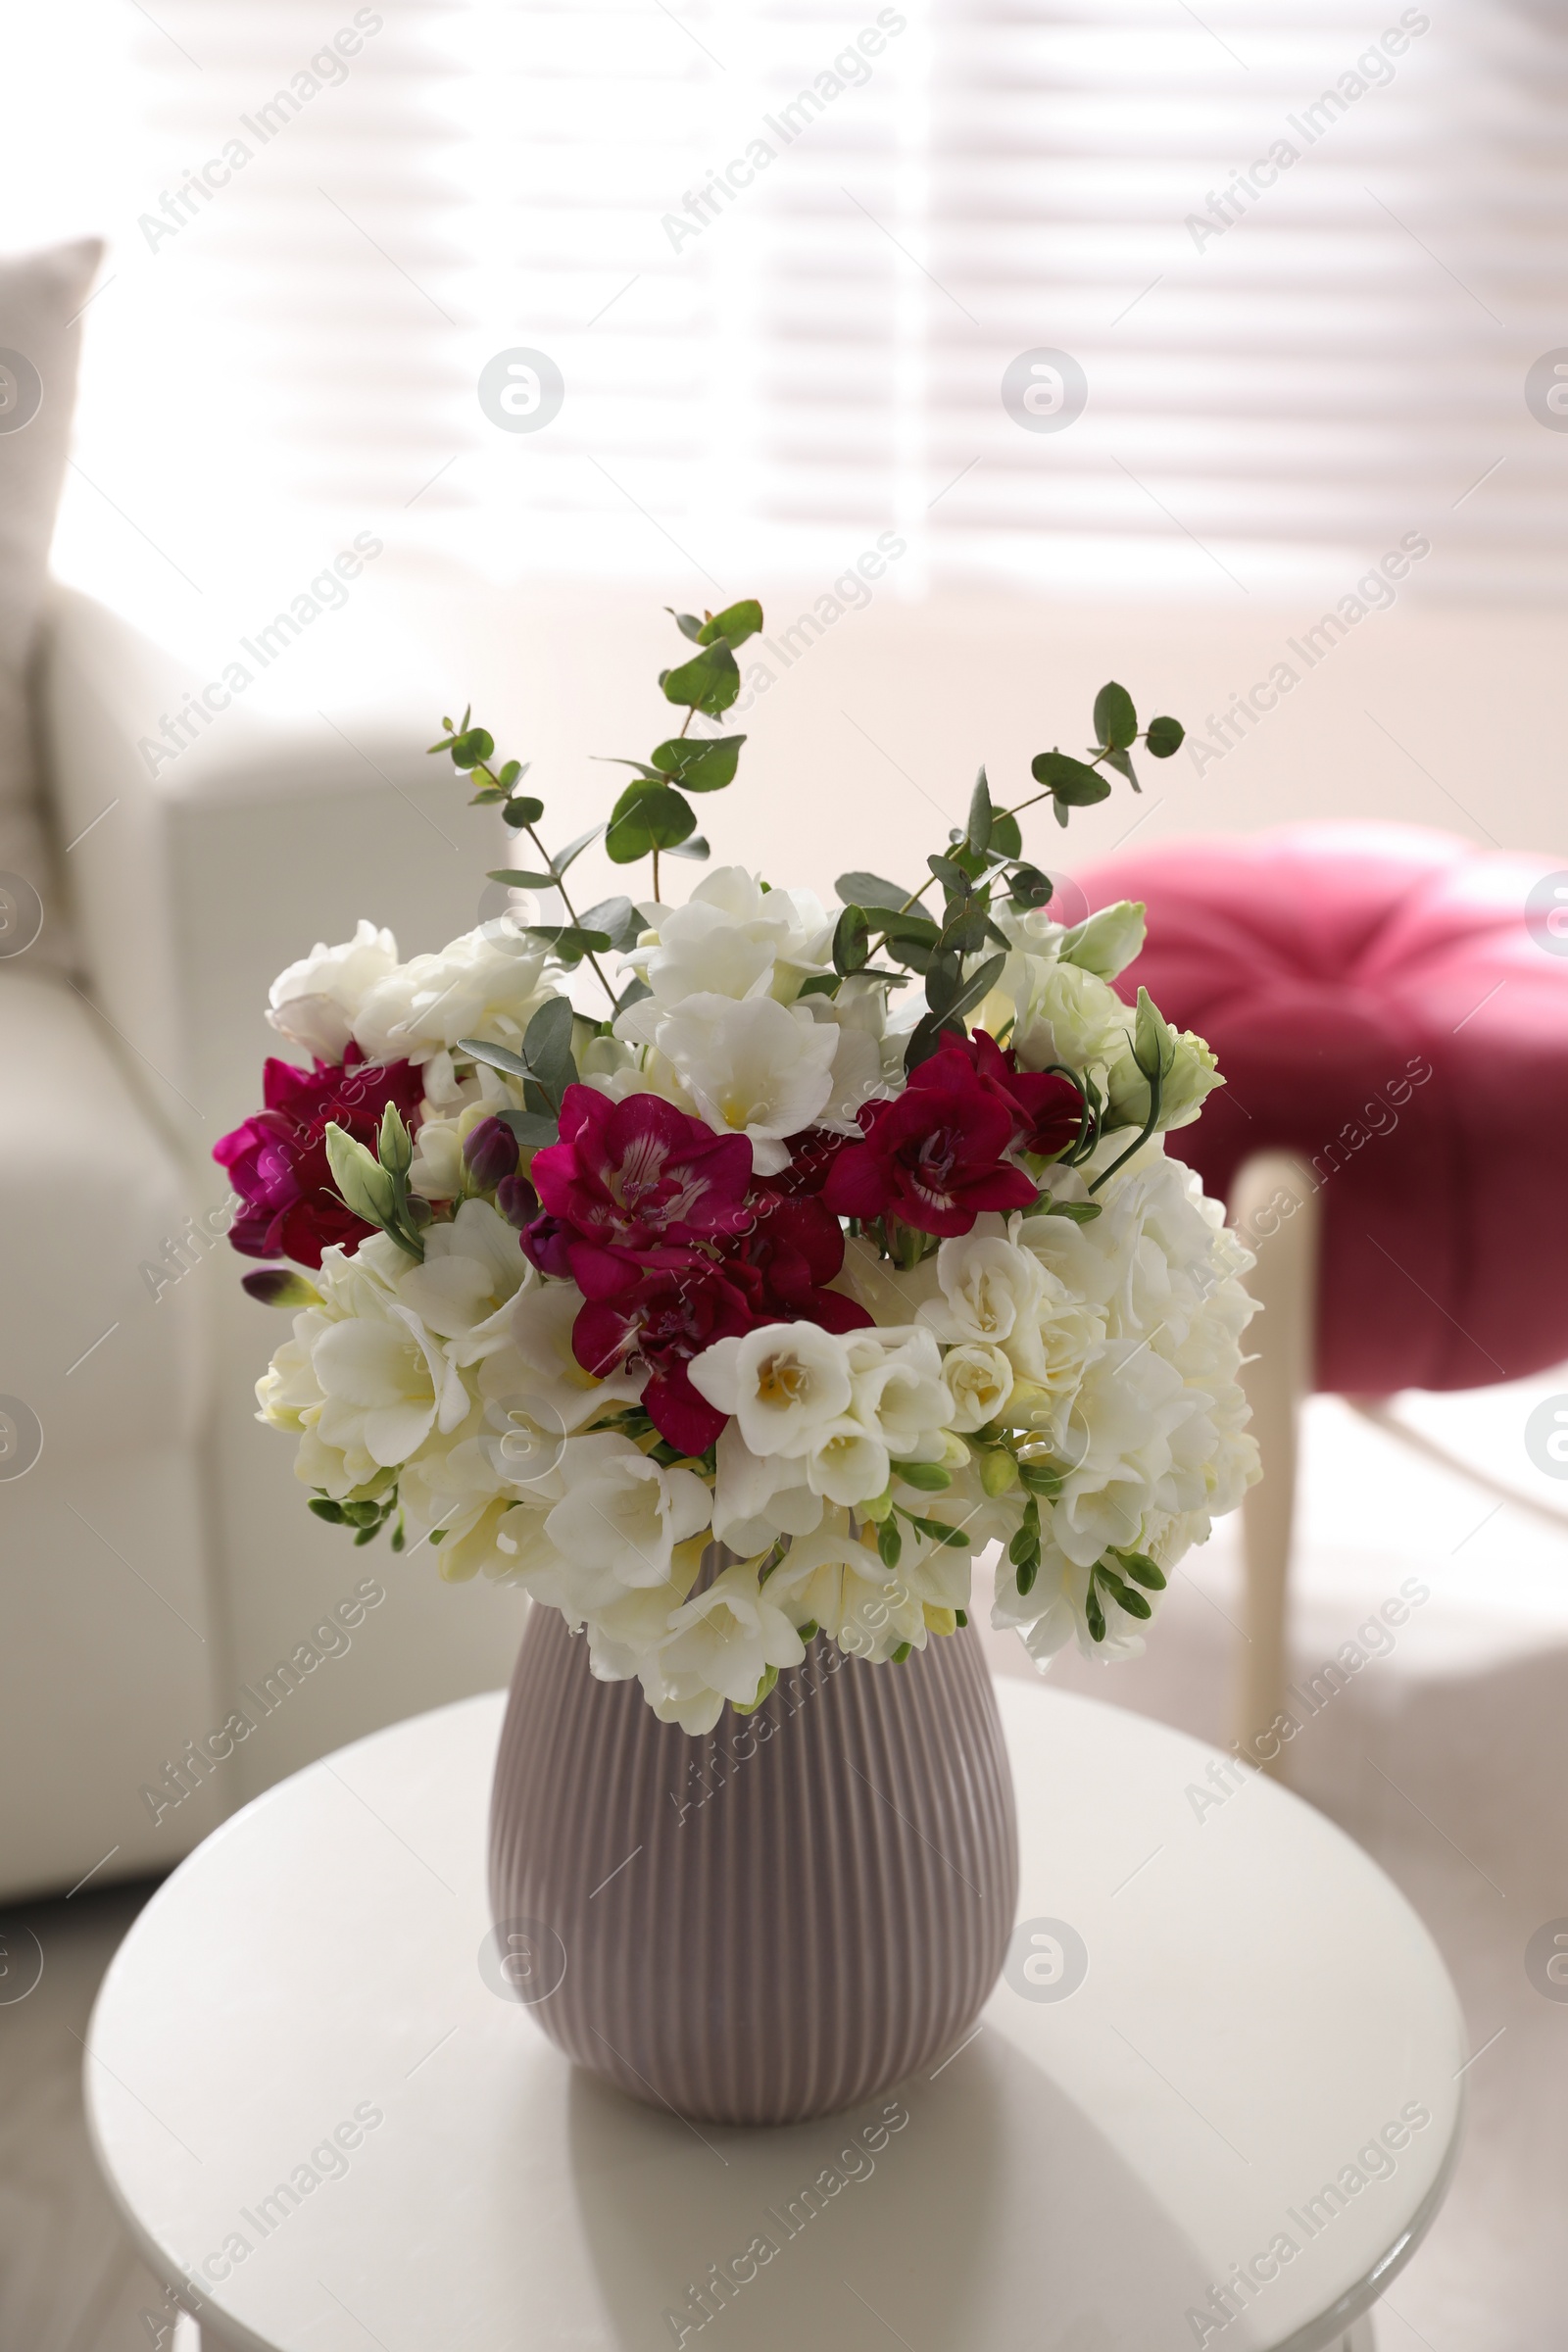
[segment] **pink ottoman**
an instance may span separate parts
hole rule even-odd
[[[1142,982],[1170,1021],[1206,1036],[1229,1082],[1175,1143],[1261,1254],[1254,1284],[1267,1298],[1254,1401],[1270,1476],[1248,1502],[1250,1629],[1255,1657],[1241,1732],[1255,1741],[1268,1692],[1283,1689],[1283,1607],[1293,1459],[1294,1392],[1310,1387],[1373,1397],[1406,1387],[1461,1389],[1522,1376],[1568,1357],[1568,1219],[1558,1206],[1568,1161],[1568,871],[1552,858],[1483,852],[1447,834],[1380,824],[1306,824],[1251,836],[1186,839],[1128,853],[1078,874],[1092,908],[1124,897],[1146,902],[1149,943],[1117,985],[1130,998]]]

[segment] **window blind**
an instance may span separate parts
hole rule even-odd
[[[1244,597],[1352,580],[1411,530],[1431,538],[1426,593],[1536,596],[1561,587],[1567,418],[1549,406],[1556,344],[1568,341],[1568,23],[1543,0],[1461,0],[1445,8],[1228,0],[159,0],[154,13],[85,0],[74,23],[32,27],[31,119],[5,164],[13,236],[103,227],[113,248],[88,318],[82,428],[64,539],[77,570],[121,560],[203,584],[265,561],[281,572],[361,529],[503,575],[564,571],[728,583],[781,572],[829,578],[890,527],[907,540],[902,587],[969,579],[1048,590]],[[538,431],[504,429],[479,405],[480,371],[504,352],[539,353],[561,372],[561,409]]]

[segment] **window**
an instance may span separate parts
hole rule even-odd
[[[202,583],[271,556],[304,562],[356,528],[489,569],[712,579],[830,575],[889,526],[910,542],[903,582],[978,579],[1041,590],[1241,597],[1347,577],[1412,528],[1434,541],[1427,593],[1524,595],[1559,588],[1568,441],[1547,403],[1553,347],[1568,340],[1568,25],[1544,0],[1362,9],[1305,0],[1017,0],[582,1],[508,6],[498,0],[159,1],[155,16],[90,1],[28,30],[35,108],[6,168],[14,236],[102,225],[115,243],[91,313],[79,461],[62,536],[70,566]],[[483,366],[507,350],[539,351],[561,370],[565,397],[546,430],[498,429],[475,393]]]

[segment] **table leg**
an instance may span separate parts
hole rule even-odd
[[[1314,1179],[1298,1158],[1272,1152],[1248,1160],[1231,1187],[1230,1222],[1258,1258],[1247,1285],[1265,1310],[1250,1328],[1246,1340],[1256,1355],[1242,1374],[1265,1474],[1243,1502],[1243,1544],[1246,1568],[1245,1645],[1236,1687],[1233,1736],[1250,1756],[1283,1706],[1287,1670],[1288,1577],[1296,1480],[1298,1411],[1313,1381],[1320,1210]],[[1253,1756],[1265,1771],[1279,1772],[1278,1762]]]

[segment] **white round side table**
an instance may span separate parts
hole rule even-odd
[[[483,1891],[487,1801],[502,1697],[464,1701],[364,1740],[282,1784],[209,1838],[147,1904],[105,1977],[85,2059],[88,2115],[100,2163],[141,2253],[198,2317],[201,2345],[256,2352],[629,2352],[698,2345],[727,2352],[841,2352],[901,2344],[909,2352],[1365,2351],[1375,2298],[1415,2247],[1441,2203],[1457,2150],[1465,2045],[1456,1999],[1430,1936],[1404,1899],[1354,1843],[1291,1794],[1150,1720],[1058,1691],[999,1685],[1018,1797],[1022,1866],[1019,1923],[1004,1977],[972,2036],[885,2098],[820,2123],[768,2132],[698,2127],[607,2089],[566,2063],[501,1974]],[[548,1992],[531,1954],[514,1965],[525,1990]]]

